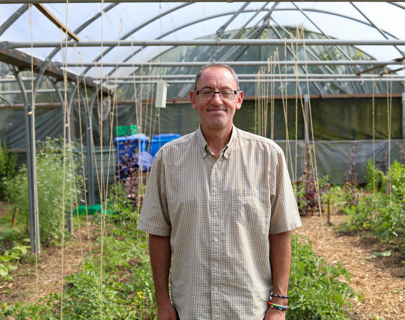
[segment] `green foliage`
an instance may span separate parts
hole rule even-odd
[[[387,195],[380,193],[376,193],[361,200],[356,207],[352,207],[344,208],[343,211],[350,216],[350,222],[345,226],[349,231],[364,230],[370,230],[379,237],[381,241],[386,242],[393,240],[397,240],[398,244],[402,242],[401,246],[405,248],[404,236],[405,226],[405,207],[400,201],[394,201]]]
[[[10,271],[13,271],[17,269],[17,266],[15,265],[23,256],[27,255],[30,246],[23,245],[19,244],[15,244],[12,249],[8,250],[6,250],[4,254],[0,256],[0,279],[4,278],[4,280],[12,280],[11,276],[10,275]],[[26,239],[26,241],[29,240],[30,239]]]
[[[80,197],[80,190],[82,190],[83,179],[78,173],[79,162],[69,156],[69,145],[66,146],[65,167],[65,177],[63,177],[63,162],[62,143],[57,139],[53,139],[47,138],[46,141],[38,143],[38,153],[36,158],[37,180],[38,203],[40,235],[41,241],[48,241],[57,237],[63,229],[62,223],[65,212],[69,210],[74,201],[75,197]],[[4,178],[4,183],[8,200],[19,206],[19,216],[24,218],[28,225],[29,210],[28,203],[28,185],[27,166],[22,166],[16,176],[12,179]]]
[[[321,257],[315,255],[312,249],[311,242],[302,236],[294,236],[292,241],[293,247],[289,294],[291,303],[289,310],[287,312],[287,319],[293,320],[304,319],[308,320],[313,319],[347,319],[343,306],[350,306],[348,299],[350,297],[354,297],[354,292],[348,285],[350,275],[341,265],[333,266],[328,265]],[[345,278],[347,282],[342,282],[338,279],[341,275]]]
[[[66,320],[99,319],[103,313],[102,319],[128,319],[135,320],[156,319],[156,304],[154,298],[154,290],[152,273],[147,248],[147,235],[137,230],[137,225],[139,217],[139,207],[134,207],[131,200],[127,199],[127,193],[122,185],[116,185],[111,189],[108,199],[111,211],[118,215],[97,215],[100,227],[105,226],[104,232],[105,236],[97,240],[97,248],[88,255],[83,263],[81,271],[67,277],[63,296],[54,293],[45,298],[38,304],[18,304],[13,307],[5,307],[0,316],[13,316],[17,319],[42,319],[47,320],[62,319]],[[293,255],[291,279],[290,284],[291,308],[287,313],[287,319],[346,319],[342,307],[348,304],[347,297],[353,294],[348,285],[339,281],[338,276],[344,276],[348,282],[349,274],[340,266],[328,266],[321,257],[316,257],[311,248],[311,244],[303,238],[293,237]],[[104,259],[100,261],[102,247]],[[329,287],[328,277],[331,283]]]
[[[7,144],[5,141],[3,145],[1,141],[0,142],[0,181],[12,179],[17,173],[17,165],[16,167],[17,159],[17,155],[15,154],[10,154],[7,149]],[[4,200],[6,195],[5,192],[6,189],[4,184],[0,182],[0,199]]]
[[[377,191],[382,191],[382,187],[386,184],[384,172],[375,166],[373,162],[372,158],[370,158],[367,164],[367,172],[366,176],[367,182],[365,189],[369,191],[373,191],[375,187],[376,192]]]
[[[95,249],[85,258],[80,272],[66,277],[65,289],[62,296],[54,293],[45,298],[38,304],[18,304],[13,307],[6,308],[0,315],[19,317],[24,320],[26,316],[35,319],[67,319],[71,320],[92,319],[100,319],[103,313],[103,319],[128,319],[135,320],[156,319],[156,314],[152,273],[147,252],[147,235],[137,230],[137,226],[139,215],[139,207],[132,207],[132,201],[127,198],[127,194],[122,184],[112,187],[108,200],[112,212],[116,212],[116,215],[99,215],[94,218],[98,220],[99,227],[103,227],[104,237],[97,240]],[[101,248],[103,248],[103,260],[101,261]]]

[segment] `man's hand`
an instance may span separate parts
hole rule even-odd
[[[175,308],[170,304],[166,304],[163,306],[158,306],[158,311],[157,316],[158,320],[177,320],[177,314]]]
[[[285,320],[285,311],[280,311],[276,309],[272,308],[269,307],[265,315],[265,316],[264,320]]]

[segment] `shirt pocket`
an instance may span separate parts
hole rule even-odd
[[[256,229],[257,230],[267,226],[270,220],[271,209],[270,202],[265,195],[261,193],[257,190],[233,190],[232,195],[232,209],[234,216],[235,220],[239,223]]]

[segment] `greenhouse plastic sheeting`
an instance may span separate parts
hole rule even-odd
[[[321,178],[328,176],[331,183],[343,183],[345,180],[345,174],[350,168],[350,162],[352,147],[354,146],[355,165],[354,166],[357,176],[358,183],[366,183],[367,165],[368,161],[373,158],[373,141],[315,141],[315,148],[318,177]],[[289,155],[286,141],[275,141],[282,148],[285,153],[291,178],[295,178],[295,174],[291,173],[295,171],[295,141],[290,141],[291,157]],[[390,145],[391,164],[396,160],[400,161],[403,156],[402,151],[402,140],[391,140]],[[298,152],[297,162],[298,166],[297,175],[299,177],[303,174],[305,158],[305,145],[303,141],[299,141],[297,146]],[[388,141],[377,140],[375,143],[375,161],[382,160],[384,150],[388,154]],[[386,160],[388,161],[388,155]]]

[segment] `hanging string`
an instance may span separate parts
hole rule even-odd
[[[375,153],[375,90],[374,75],[374,71],[372,74],[372,117],[373,127],[373,131],[372,136],[373,134],[373,165],[376,166]],[[373,170],[373,196],[375,193],[375,182],[376,178],[375,173],[376,175],[376,170]]]
[[[75,208],[78,208],[78,203],[77,190],[75,172],[74,160],[72,147],[73,141],[70,141],[69,148],[70,165],[71,167],[70,171],[71,171],[73,182],[73,188],[74,196],[72,200],[71,198],[71,209],[72,211],[73,203],[74,200],[75,204]],[[84,258],[83,249],[83,245],[81,235],[81,226],[79,216],[79,210],[77,210],[77,216],[78,228],[79,236],[78,234],[79,239],[81,255],[82,259]],[[71,129],[70,122],[71,118],[67,123],[68,123],[68,136],[71,136]],[[77,50],[76,41],[74,44],[74,56],[78,57],[77,56]],[[77,75],[77,91],[79,94],[79,79]],[[73,219],[73,212],[70,217],[70,219]],[[69,110],[74,114],[74,108],[72,112],[72,110]],[[68,109],[68,116],[70,116],[69,111]],[[71,233],[73,233],[73,229],[72,228]],[[72,220],[72,224],[73,226],[73,222]],[[77,59],[76,62],[77,64]]]
[[[313,123],[311,105],[309,83],[308,72],[306,72],[306,80],[308,96],[308,100],[309,118],[311,132],[312,138],[312,150],[314,151],[309,150],[310,161],[312,169],[315,179],[316,192],[318,197],[318,206],[321,223],[323,241],[325,241],[325,233],[323,219],[323,215],[321,203],[321,197],[319,187],[319,183],[316,158],[316,153],[314,137]],[[305,44],[304,29],[302,25],[303,52],[305,60],[305,70],[308,71],[307,64],[306,50]],[[330,275],[330,268],[329,264],[326,264],[328,282],[330,295],[332,294],[331,290]],[[332,302],[330,307],[335,308]],[[307,127],[306,121],[305,126]],[[308,128],[305,129],[308,130]],[[329,300],[332,301],[332,299]]]
[[[80,102],[79,104],[79,116],[81,144],[81,150],[82,158],[81,156],[82,164],[82,173],[84,185],[84,198],[86,218],[87,232],[88,232],[87,237],[89,244],[91,239],[90,236],[90,227],[88,210],[86,180],[84,158],[83,141],[82,122],[81,117]],[[80,53],[80,59],[82,71],[82,76],[85,95],[84,104],[84,111],[90,116],[88,100],[89,102],[87,87],[86,79],[84,71],[85,69],[83,63],[82,53]],[[89,126],[86,131],[86,135],[90,135],[92,137],[91,131],[93,127]],[[91,246],[89,246],[90,260],[93,261],[93,258],[91,252]],[[90,146],[87,146],[87,157],[89,154],[89,150],[88,150]],[[79,102],[82,97],[80,93],[79,98]],[[91,139],[91,143],[93,143],[93,139]],[[91,123],[89,120],[89,124]]]

